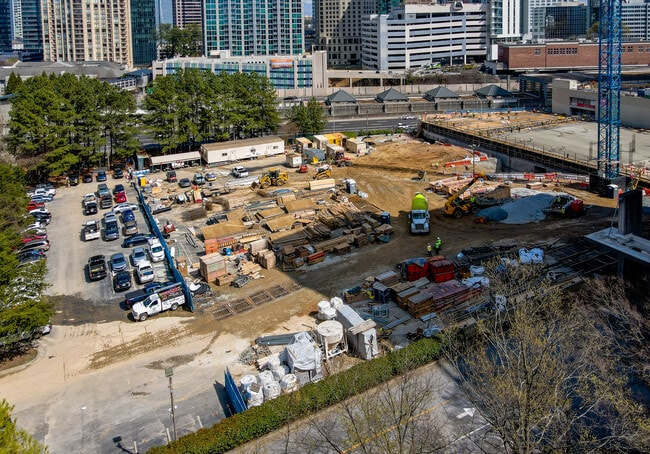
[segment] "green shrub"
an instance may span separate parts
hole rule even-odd
[[[317,412],[348,398],[366,391],[397,376],[431,362],[439,358],[441,349],[441,341],[436,338],[420,340],[402,349],[394,351],[383,357],[361,363],[343,372],[326,378],[317,383],[309,383],[293,393],[283,395],[262,405],[222,420],[213,426],[184,436],[168,445],[152,448],[149,453],[208,453],[212,454],[223,453],[276,430],[288,423]]]

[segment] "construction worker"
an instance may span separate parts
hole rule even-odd
[[[432,255],[432,246],[430,242],[427,244],[427,248],[428,256],[431,257]]]
[[[470,198],[470,201],[473,206],[476,202],[476,199],[474,195],[473,194]]]
[[[436,241],[435,242],[435,250],[437,256],[440,252],[441,247],[442,243],[442,242],[440,238],[441,237],[437,237]]]

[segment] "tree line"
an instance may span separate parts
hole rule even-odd
[[[107,83],[84,76],[78,78],[72,74],[54,75],[43,74],[23,81],[12,72],[5,91],[12,94],[7,149],[19,164],[30,170],[32,179],[39,181],[74,170],[103,166],[130,158],[140,149],[137,133],[149,134],[160,146],[163,154],[195,148],[199,143],[254,137],[278,133],[281,119],[276,104],[276,92],[269,79],[254,73],[217,74],[197,69],[183,69],[174,74],[158,77],[149,84],[143,104],[146,113],[140,116],[136,115],[136,105],[132,94]],[[318,134],[326,125],[323,108],[314,98],[309,103],[292,108],[289,120],[293,122],[294,133]]]

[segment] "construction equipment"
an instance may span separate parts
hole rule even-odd
[[[421,233],[428,234],[430,231],[430,223],[429,225],[430,216],[427,199],[422,193],[418,192],[415,195],[412,201],[412,206],[409,215],[411,233]]]
[[[447,200],[443,209],[444,214],[451,216],[458,219],[467,214],[475,213],[478,209],[472,199],[465,200],[460,197],[481,178],[474,177],[458,191]]]
[[[335,164],[339,167],[344,167],[351,166],[353,162],[349,157],[346,157],[343,151],[337,151],[335,155],[335,159],[334,160]]]
[[[308,171],[308,165],[306,164],[301,164],[297,170],[298,173],[307,173]]]
[[[584,214],[584,201],[569,195],[558,195],[547,208],[543,210],[546,214],[569,217]]]
[[[318,180],[322,179],[331,178],[331,170],[330,166],[324,166],[316,169],[316,172],[312,179]]]
[[[269,171],[259,178],[258,186],[262,189],[268,188],[270,186],[280,186],[285,184],[289,181],[289,177],[287,173],[278,169],[269,169]]]

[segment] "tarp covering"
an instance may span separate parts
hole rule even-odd
[[[292,342],[286,348],[287,362],[293,374],[297,368],[302,371],[315,370],[320,374],[321,366],[321,352],[309,333],[305,332],[296,333]]]

